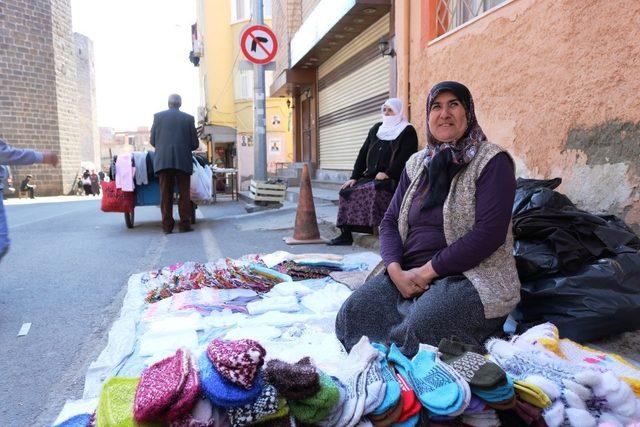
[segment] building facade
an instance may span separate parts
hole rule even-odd
[[[339,35],[347,31],[357,17],[362,18],[364,8],[386,7],[389,12],[387,42],[395,52],[389,65],[389,94],[399,96],[405,103],[409,119],[417,129],[421,147],[426,143],[426,98],[431,85],[444,80],[457,80],[467,85],[473,94],[478,119],[489,139],[507,148],[516,160],[518,176],[533,178],[562,177],[563,183],[559,190],[565,193],[580,207],[596,213],[616,213],[638,230],[640,226],[640,99],[634,95],[640,91],[639,71],[640,41],[637,18],[640,14],[640,3],[615,0],[609,2],[565,0],[410,0],[402,1],[320,0],[314,1],[282,1],[274,14],[274,26],[287,41],[288,50],[278,57],[272,95],[292,96],[296,107],[294,118],[296,160],[312,162],[322,172],[325,168],[349,174],[357,151],[348,144],[363,143],[365,124],[359,129],[352,112],[367,109],[357,77],[349,81],[344,67],[356,68],[355,60],[341,61],[344,56],[355,58],[352,47],[359,46],[363,57],[366,33],[384,34],[380,18],[366,28],[357,30],[346,45],[341,44]],[[329,5],[343,17],[318,20]],[[371,126],[374,120],[373,97],[370,93],[371,111],[361,116]],[[350,136],[339,141],[332,130],[346,126],[340,134]],[[331,97],[323,95],[332,85],[341,90]],[[372,75],[366,78],[367,86],[375,85]],[[309,106],[303,104],[308,95],[313,99]],[[383,75],[382,67],[373,74]],[[352,103],[335,99],[358,100]]]
[[[201,126],[201,137],[208,142],[211,161],[223,167],[237,167],[243,189],[247,188],[254,169],[253,119],[254,110],[253,105],[254,84],[253,79],[253,65],[245,59],[240,49],[240,36],[243,29],[250,25],[251,0],[197,0],[197,24],[192,28],[193,50],[191,57],[193,63],[199,67],[201,97],[198,121]],[[266,98],[267,149],[268,171],[275,172],[276,164],[291,162],[293,158],[291,123],[291,110],[284,98]],[[270,25],[272,12],[270,0],[264,0],[265,25]],[[268,86],[272,83],[275,63],[266,64],[265,80]]]
[[[81,158],[82,162],[89,162],[94,164],[96,168],[100,168],[100,138],[97,121],[95,71],[93,48],[93,42],[87,37],[78,33],[74,33],[75,51],[76,63],[78,103],[78,117],[79,135],[81,147]]]
[[[13,167],[14,178],[19,179],[28,173],[34,174],[40,195],[68,193],[80,166],[81,156],[78,122],[76,59],[74,55],[74,40],[71,28],[71,9],[69,0],[3,0],[0,4],[0,136],[17,147],[56,151],[60,157],[60,165],[56,168],[38,165]]]

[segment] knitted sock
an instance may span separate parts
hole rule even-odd
[[[363,412],[365,415],[370,413],[381,404],[385,397],[386,384],[382,376],[379,359],[383,358],[378,351],[377,358],[371,361],[366,370],[365,379],[365,400]]]
[[[393,427],[413,427],[417,425],[420,419],[420,416],[421,415],[417,414],[412,416],[404,421],[393,424]]]
[[[339,389],[330,377],[322,371],[319,371],[320,379],[320,390],[315,395],[305,399],[297,400],[293,400],[289,403],[291,412],[298,421],[309,424],[316,424],[324,420],[329,416],[332,409],[339,403],[340,397]]]
[[[514,391],[513,380],[511,376],[507,374],[507,383],[503,386],[501,386],[491,390],[482,389],[474,387],[471,388],[472,393],[476,394],[479,397],[484,400],[488,403],[492,403],[503,402],[511,399],[514,395]]]
[[[468,406],[471,398],[471,391],[468,382],[451,366],[443,362],[436,356],[435,361],[439,368],[448,373],[454,379],[459,390],[458,398],[452,406],[442,411],[450,416],[460,416]]]
[[[318,373],[310,358],[306,357],[293,364],[291,364],[275,359],[268,361],[265,368],[266,380],[276,388],[281,395],[289,399],[303,399],[312,396],[319,391],[320,387]]]
[[[368,337],[364,336],[354,345],[346,359],[342,368],[336,375],[345,387],[346,391],[346,397],[342,413],[338,421],[337,425],[344,426],[354,426],[362,417],[365,404],[366,394],[366,369],[370,362],[378,356],[378,352],[369,342]]]
[[[266,384],[260,395],[255,402],[239,407],[227,409],[227,411],[232,427],[240,427],[255,423],[260,421],[269,415],[276,413],[278,409],[278,400],[277,391],[272,385]]]
[[[400,398],[400,386],[391,367],[390,367],[386,357],[387,349],[384,345],[377,343],[371,344],[380,352],[382,356],[380,359],[380,367],[383,379],[386,385],[384,398],[380,405],[371,412],[375,415],[380,415],[397,405],[397,403]]]
[[[281,397],[278,397],[277,402],[277,411],[272,414],[267,414],[262,418],[260,422],[262,422],[288,417],[290,410],[287,400]]]
[[[411,388],[407,380],[403,376],[396,372],[396,377],[401,388],[401,397],[403,406],[402,411],[397,421],[400,423],[405,421],[419,413],[422,408],[422,406],[414,391]]]
[[[387,427],[398,421],[402,412],[403,407],[402,400],[402,396],[400,396],[395,406],[389,408],[386,412],[376,415],[371,413],[368,417],[372,423],[376,427]]]
[[[97,425],[102,426],[135,426],[133,414],[135,393],[140,380],[139,378],[113,377],[103,384],[96,412],[96,417]]]
[[[214,405],[225,409],[249,404],[255,402],[259,396],[263,388],[264,381],[262,375],[258,374],[251,389],[247,390],[230,382],[220,375],[210,361],[205,352],[198,361],[198,368],[202,392]]]
[[[542,389],[532,383],[523,380],[514,381],[514,389],[516,393],[520,399],[539,408],[545,408],[551,405],[551,401]]]
[[[432,412],[439,414],[447,414],[446,410],[459,400],[460,390],[455,380],[436,363],[436,353],[421,349],[410,363],[410,369],[409,373],[410,383],[421,403]],[[395,345],[392,345],[389,357],[395,360],[402,360],[403,356]]]
[[[548,426],[549,427],[559,427],[564,421],[565,409],[561,401],[557,401],[543,412],[543,417]]]
[[[173,402],[177,400],[185,384],[189,371],[189,355],[184,349],[178,349],[175,354],[159,361],[148,367],[143,370],[135,395],[134,408],[134,419],[139,422],[151,421],[160,419],[166,410]]]
[[[341,416],[347,395],[345,387],[337,377],[331,377],[338,390],[339,394],[339,400],[337,404],[332,408],[329,414],[326,419],[318,423],[320,426],[327,427],[332,427],[336,425]]]
[[[442,353],[441,358],[444,362],[450,365],[472,386],[480,388],[490,389],[496,386],[505,380],[505,372],[497,365],[489,361],[479,353],[482,349],[458,341],[442,339],[439,344],[438,349]]]
[[[164,418],[169,421],[177,420],[178,419],[189,413],[197,401],[200,390],[200,385],[199,378],[192,359],[190,353],[188,353],[188,372],[185,384],[177,400],[170,405]]]
[[[257,341],[246,339],[232,341],[219,339],[214,339],[208,346],[207,351],[208,357],[221,375],[232,383],[239,385],[247,389],[251,388],[253,381],[258,370],[263,364],[266,351]]]

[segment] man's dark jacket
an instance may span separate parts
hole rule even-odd
[[[192,175],[193,170],[192,161],[192,151],[198,148],[199,143],[194,122],[194,117],[181,111],[177,108],[172,108],[155,114],[153,123],[150,134],[150,144],[155,147],[154,170],[156,174],[162,170],[171,169],[176,169]]]

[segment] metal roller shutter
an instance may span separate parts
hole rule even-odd
[[[365,140],[369,130],[376,122],[380,121],[380,113],[376,113],[363,116],[319,129],[320,142],[320,168],[325,169],[352,170],[356,158],[359,150]]]

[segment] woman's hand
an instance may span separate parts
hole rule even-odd
[[[378,172],[375,177],[375,180],[384,180],[389,179],[389,177],[386,173],[382,172]]]
[[[387,269],[390,277],[396,286],[398,290],[405,299],[408,299],[416,297],[428,290],[429,286],[420,284],[421,281],[414,271],[410,270],[405,272],[398,263],[391,263]]]
[[[412,269],[407,272],[412,273],[417,280],[417,284],[421,286],[426,286],[427,290],[430,285],[438,276],[437,272],[432,267],[431,261],[421,267]]]
[[[342,185],[341,190],[343,190],[347,188],[349,188],[355,185],[358,182],[354,179],[351,179],[347,181]]]

